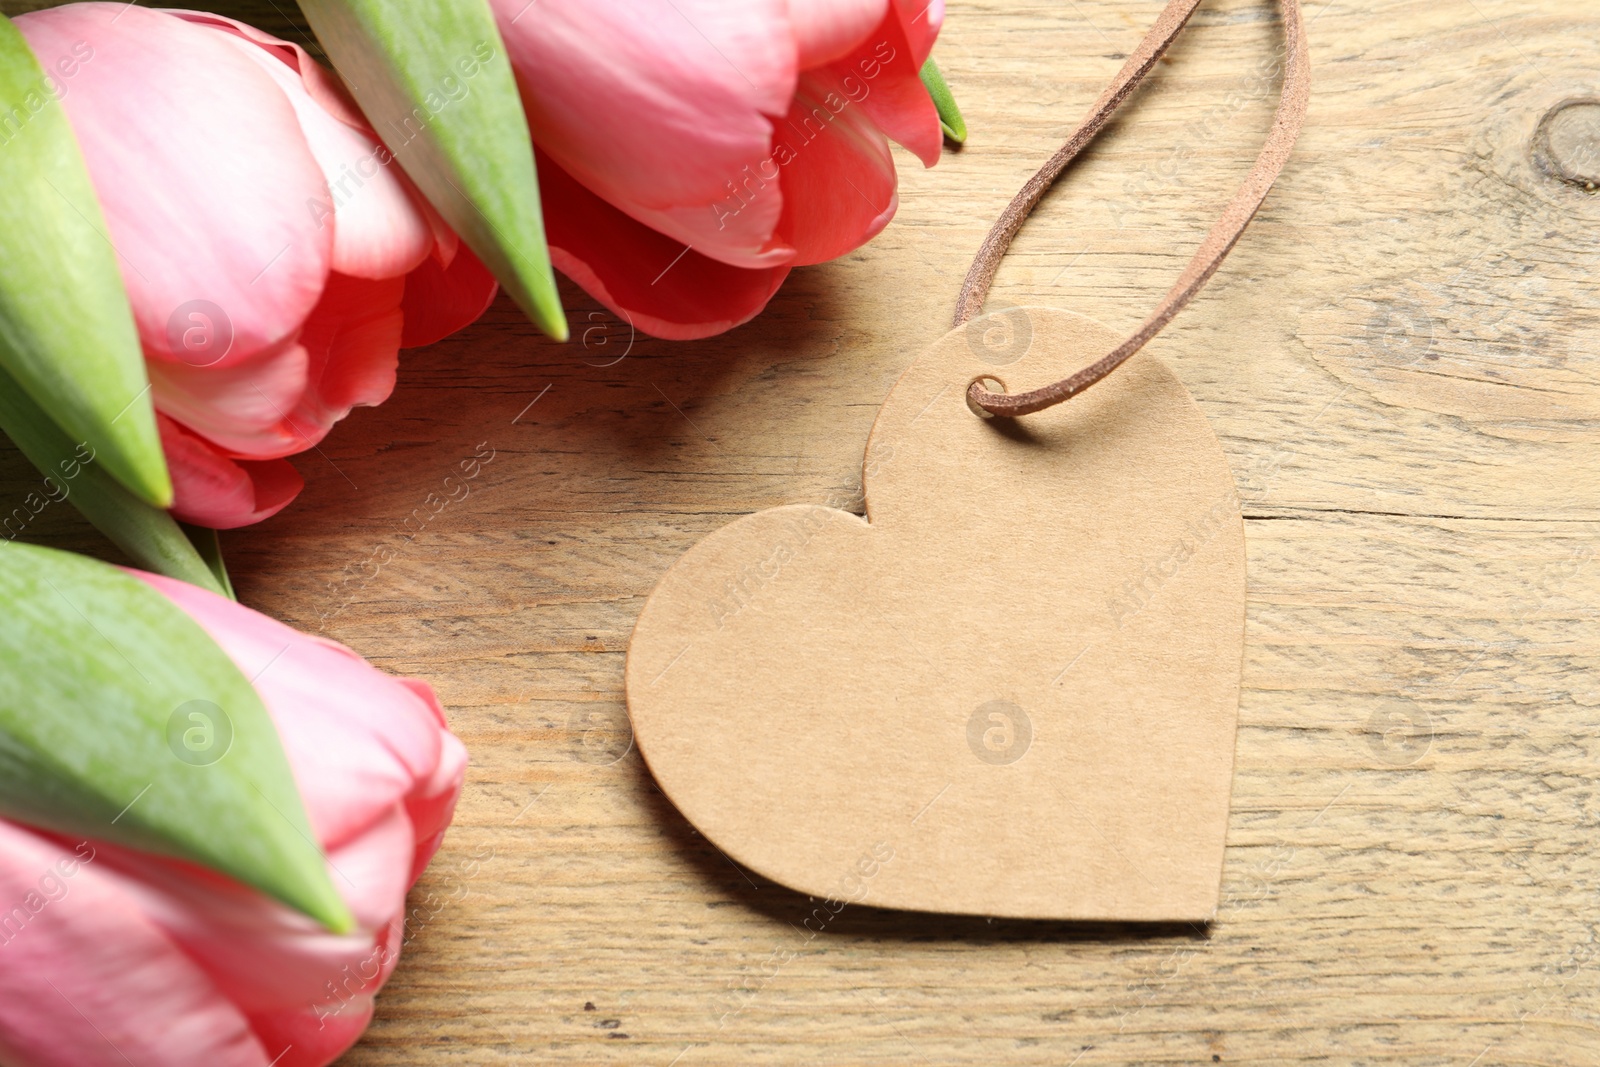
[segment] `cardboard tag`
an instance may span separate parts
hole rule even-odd
[[[692,823],[731,858],[782,885],[831,901],[934,912],[1068,920],[1209,920],[1218,905],[1242,667],[1245,591],[1243,530],[1232,475],[1208,422],[1172,371],[1146,353],[1072,401],[1018,420],[979,419],[965,402],[968,383],[985,375],[1017,392],[1087,363],[1122,340],[1103,324],[1059,309],[1015,308],[968,322],[921,355],[888,395],[868,442],[863,480],[868,518],[812,504],[773,508],[737,520],[698,543],[664,576],[640,615],[629,649],[625,687],[637,744],[662,789]]]

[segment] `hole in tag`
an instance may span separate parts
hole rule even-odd
[[[964,393],[966,403],[972,413],[983,419],[991,419],[995,416],[974,403],[970,392],[972,385],[979,385],[991,392],[1002,393],[1006,392],[1006,387],[1004,383],[995,377],[987,375],[980,375],[969,382],[967,389]]]

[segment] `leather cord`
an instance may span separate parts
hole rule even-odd
[[[1299,0],[1278,0],[1286,43],[1281,96],[1270,133],[1253,167],[1173,287],[1136,332],[1114,350],[1069,377],[1043,387],[1019,394],[996,393],[974,380],[967,392],[971,404],[992,416],[1015,417],[1037,412],[1069,399],[1107,376],[1157,335],[1214,274],[1246,228],[1288,160],[1303,124],[1310,96],[1308,48]],[[1172,0],[1072,136],[1014,197],[990,231],[967,273],[958,300],[954,326],[960,326],[980,313],[990,285],[1011,242],[1038,201],[1072,161],[1097,136],[1182,30],[1201,0]]]

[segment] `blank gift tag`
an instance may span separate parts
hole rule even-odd
[[[868,518],[812,504],[777,507],[737,520],[698,543],[664,577],[641,613],[629,650],[625,686],[637,744],[663,791],[704,835],[736,861],[783,885],[834,901],[922,911],[1063,920],[1209,920],[1218,905],[1241,677],[1245,591],[1243,532],[1232,476],[1213,432],[1181,382],[1158,360],[1143,353],[1081,397],[1020,420],[977,418],[965,394],[979,376],[1023,386],[1085,363],[1115,346],[1121,337],[1094,320],[1056,309],[1026,307],[972,320],[922,354],[888,395],[869,439],[863,476]]]

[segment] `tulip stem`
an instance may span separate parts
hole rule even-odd
[[[237,596],[228,573],[221,549],[219,531],[208,527],[179,523],[180,527],[187,536],[225,594],[229,599],[237,601]]]
[[[920,76],[938,112],[942,131],[946,138],[957,145],[964,144],[968,136],[965,122],[952,93],[940,70],[930,56],[921,69]]]

